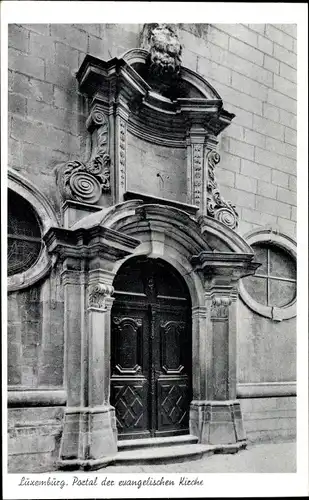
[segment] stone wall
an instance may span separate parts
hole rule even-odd
[[[239,207],[241,221],[239,231],[243,234],[256,227],[277,224],[280,230],[295,237],[296,222],[296,25],[235,25],[182,24],[179,38],[183,46],[183,65],[197,71],[209,81],[221,95],[227,110],[237,115],[232,123],[222,135],[220,142],[221,162],[217,168],[217,174],[223,195]],[[107,60],[139,45],[140,24],[113,25],[65,25],[54,24],[50,25],[9,25],[9,166],[21,171],[37,183],[45,194],[57,205],[54,183],[53,169],[56,163],[79,155],[87,136],[85,126],[85,99],[77,93],[75,74],[86,53]]]
[[[223,196],[236,204],[240,217],[239,231],[242,235],[259,226],[273,225],[292,237],[296,236],[296,25],[245,24],[231,25],[182,24],[180,28],[180,40],[183,46],[183,65],[203,75],[220,94],[227,111],[237,114],[232,123],[222,134],[219,145],[221,160],[216,170]],[[59,203],[56,193],[54,168],[58,163],[84,155],[87,150],[87,134],[85,124],[87,105],[86,98],[77,91],[76,72],[87,53],[106,60],[139,46],[139,35],[143,25],[87,24],[70,25],[50,24],[9,25],[9,167],[19,171],[37,186],[59,213]],[[60,291],[56,292],[51,278],[31,289],[10,295],[9,334],[9,385],[30,388],[61,387],[63,382],[63,304]],[[289,320],[279,324],[253,315],[245,305],[240,304],[241,315],[238,340],[239,356],[238,378],[240,382],[273,381],[292,381],[295,376],[295,320]],[[36,461],[49,469],[57,454],[58,438],[49,436],[60,426],[51,405],[48,415],[34,407],[29,417],[29,409],[11,409],[9,416],[11,442],[12,470],[24,470],[29,458],[34,459],[34,451],[43,453]],[[185,201],[185,158],[181,149],[172,153],[174,169],[166,180],[164,148],[156,147],[150,163],[135,137],[129,157],[129,189],[136,190],[140,188],[149,194]],[[294,434],[295,411],[294,398],[245,398],[242,403],[248,435],[251,440]],[[47,440],[36,437],[37,422],[49,421],[50,428],[38,427]],[[144,159],[142,178],[132,169],[140,157]],[[282,419],[281,433],[273,427],[280,410]],[[156,170],[161,172],[165,182],[165,192]],[[30,436],[17,443],[18,433]],[[35,292],[37,298],[29,308],[29,302]],[[286,362],[273,363],[274,356]],[[155,175],[156,184],[149,180]]]
[[[182,64],[198,72],[210,82],[220,94],[227,110],[236,114],[232,124],[222,134],[220,146],[221,152],[221,162],[216,170],[221,187],[222,194],[236,204],[240,213],[240,233],[244,234],[255,227],[276,224],[285,233],[295,237],[296,225],[296,47],[296,25],[272,25],[264,24],[236,25],[219,24],[215,25],[182,25],[181,39],[184,46]]]

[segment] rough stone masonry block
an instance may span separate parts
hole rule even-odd
[[[23,27],[29,30],[48,36],[50,33],[50,25],[48,24],[24,24]]]
[[[258,146],[262,148],[266,147],[265,146],[265,135],[255,132],[251,130],[245,129],[245,133],[244,138],[247,143]]]
[[[292,82],[289,80],[280,76],[276,75],[274,75],[274,89],[294,99],[298,98],[297,97],[297,87],[296,83]]]
[[[289,175],[286,173],[282,172],[278,170],[272,169],[272,183],[278,186],[284,187],[287,188],[289,183]]]
[[[37,57],[32,57],[28,55],[11,48],[10,47],[8,55],[8,66],[9,68],[29,76],[32,76],[44,80],[44,60]]]
[[[241,24],[236,24],[232,23],[234,24],[219,24],[217,25],[218,29],[219,29],[225,32],[236,39],[241,40],[246,43],[254,47],[257,47],[257,34],[252,31],[252,30]]]
[[[296,236],[296,223],[290,220],[280,217],[278,217],[278,225],[280,230],[284,233],[291,236],[293,238],[297,237]]]
[[[264,68],[274,73],[279,73],[280,63],[280,62],[273,57],[270,56],[266,54],[264,56]]]
[[[263,66],[263,53],[260,51],[246,44],[235,38],[230,38],[229,46],[229,50],[239,56],[260,66]]]
[[[190,64],[190,56],[192,59],[192,63],[190,67],[206,78],[207,80],[211,79],[215,82],[219,82],[230,86],[232,72],[230,68],[220,65],[215,62],[210,60],[205,57],[199,56],[198,57],[191,53],[187,53],[186,61]],[[193,65],[196,57],[197,59],[197,67]],[[185,67],[186,65],[184,62],[183,63]],[[183,62],[184,61],[183,57],[182,56]]]
[[[277,195],[277,199],[285,203],[288,203],[295,206],[297,205],[297,198],[296,193],[297,192],[293,191],[279,187],[278,190]]]
[[[281,30],[277,29],[276,27],[269,24],[267,24],[265,33],[268,38],[273,41],[291,51],[293,48],[293,38]]]
[[[26,76],[18,73],[14,73],[12,85],[12,92],[22,95],[29,99],[33,99],[51,104],[53,101],[53,88],[52,84],[46,83],[42,81],[32,78]]]
[[[290,158],[268,151],[256,147],[255,152],[255,158],[256,162],[287,173],[291,173],[292,175],[296,175],[296,161]]]
[[[30,34],[30,38],[29,51],[32,56],[38,57],[46,59],[52,63],[55,55],[55,46],[52,39],[48,36],[43,35],[32,32]]]
[[[258,187],[257,191],[259,195],[260,195],[274,199],[276,199],[277,191],[277,186],[274,185],[268,182],[266,182],[259,180],[258,183]]]
[[[8,110],[9,112],[23,116],[25,116],[27,105],[26,107],[27,102],[26,98],[18,94],[16,94],[10,93],[8,97]]]
[[[287,65],[282,62],[280,62],[280,68],[279,72],[280,76],[281,76],[295,83],[297,83],[297,71],[292,68],[292,67]]]
[[[234,172],[220,168],[217,167],[216,171],[217,179],[217,180],[221,186],[221,184],[223,185],[230,186],[234,187],[235,183],[235,176]]]
[[[222,185],[221,188],[221,192],[224,198],[233,202],[236,206],[252,208],[254,209],[255,207],[255,194],[246,192],[239,189],[236,189]]]
[[[236,174],[236,176],[235,185],[238,189],[246,191],[250,193],[256,193],[257,191],[257,180],[253,178],[245,176],[240,174]]]
[[[230,138],[229,145],[229,151],[230,153],[241,157],[249,160],[253,160],[254,158],[254,147],[251,145],[236,140],[232,138]]]
[[[263,212],[268,213],[272,215],[286,217],[284,218],[289,218],[290,214],[290,205],[286,204],[287,203],[282,203],[279,201],[257,195],[256,198],[256,206],[257,210]]]
[[[46,68],[46,81],[52,83],[70,91],[77,90],[77,85],[75,76],[72,70],[66,66],[61,66],[57,64],[48,64]]]
[[[55,63],[59,65],[71,67],[74,70],[78,70],[79,64],[79,54],[78,50],[72,48],[66,45],[59,42],[55,42]]]
[[[273,53],[273,42],[265,37],[260,35],[258,37],[258,48],[263,52],[267,54],[272,55]]]
[[[286,127],[285,130],[285,134],[284,138],[287,143],[291,144],[296,146],[297,144],[297,132],[292,129],[288,127]]]
[[[269,224],[272,225],[276,223],[277,219],[277,217],[266,213],[261,212],[263,211],[252,210],[247,208],[243,208],[242,211],[242,219],[247,222],[255,224],[264,226]]]
[[[254,115],[253,120],[253,129],[261,134],[272,137],[279,140],[283,140],[284,138],[284,128],[283,126],[269,120],[256,115]]]
[[[51,24],[51,36],[70,46],[79,50],[86,53],[88,44],[88,35],[83,31],[76,29],[74,26],[65,24]]]
[[[279,45],[278,46],[275,42],[274,47],[274,57],[290,66],[295,69],[297,68],[297,58],[296,54]]]
[[[38,123],[32,123],[24,121],[16,117],[13,117],[12,130],[11,136],[15,139],[19,139],[27,142],[66,152],[67,153],[71,152],[72,153],[77,151],[79,146],[79,138],[60,130]]]
[[[267,97],[267,91],[268,91],[267,87],[258,82],[239,74],[240,73],[232,72],[232,86],[240,91],[257,98],[263,101],[265,101]]]
[[[9,24],[8,27],[8,46],[19,50],[23,52],[28,52],[29,48],[29,31],[23,27],[18,26],[14,24]]]
[[[263,165],[247,160],[241,159],[241,174],[250,177],[257,179],[259,179],[270,182],[271,178],[271,169]]]
[[[267,101],[271,104],[296,115],[297,111],[297,104],[295,99],[290,98],[287,96],[275,90],[269,88]]]
[[[266,146],[265,148],[271,151],[273,151],[284,156],[288,156],[288,157],[296,160],[297,152],[297,151],[296,147],[281,141],[268,137],[266,137]]]

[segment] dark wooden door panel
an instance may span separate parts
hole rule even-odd
[[[116,283],[115,301],[112,311],[111,402],[116,412],[119,439],[138,437],[166,435],[175,435],[188,432],[189,422],[189,407],[192,395],[191,384],[191,361],[192,357],[191,336],[191,313],[190,300],[182,280],[171,268],[164,263],[149,259],[135,259],[132,274],[128,263],[124,264],[124,269],[117,277]],[[141,283],[130,286],[131,280],[136,280],[137,276]]]
[[[111,398],[112,404],[115,408],[117,426],[119,434],[124,438],[145,437],[149,436],[148,399],[148,383],[146,378],[134,378],[130,380],[129,378],[119,377],[114,376],[111,381]]]
[[[158,390],[158,427],[156,435],[184,433],[184,431],[188,431],[189,423],[189,407],[191,399],[190,396],[190,382],[188,377],[176,378],[160,377],[157,382]]]

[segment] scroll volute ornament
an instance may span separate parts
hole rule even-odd
[[[212,149],[207,156],[207,170],[208,174],[207,187],[207,215],[223,223],[232,229],[236,229],[238,225],[239,216],[236,210],[236,206],[232,202],[224,200],[220,193],[219,187],[215,177],[215,166],[220,162],[220,156],[218,152]]]
[[[56,172],[56,178],[58,189],[63,200],[73,200],[85,203],[94,204],[98,202],[102,194],[110,191],[110,166],[109,143],[109,132],[108,119],[101,109],[95,108],[92,111],[88,120],[91,124],[93,130],[92,135],[92,150],[89,160],[85,163],[79,160],[73,160],[59,166]]]

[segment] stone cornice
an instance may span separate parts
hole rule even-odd
[[[260,263],[253,262],[254,254],[242,254],[223,252],[214,252],[202,251],[201,253],[192,257],[191,262],[195,270],[201,273],[207,279],[211,280],[214,286],[226,283],[229,286],[233,286],[240,278],[254,274]]]
[[[62,258],[72,257],[78,260],[90,259],[102,257],[107,260],[114,261],[125,257],[131,254],[136,247],[140,242],[136,239],[108,228],[104,227],[98,225],[87,229],[81,228],[74,230],[59,228],[51,228],[44,236],[45,243],[49,253],[58,255]]]
[[[223,129],[227,127],[235,115],[224,110],[222,100],[219,95],[204,78],[188,69],[181,66],[180,79],[195,90],[195,95],[188,97],[181,96],[172,100],[155,91],[130,64],[136,64],[137,53],[139,64],[145,64],[147,51],[140,49],[134,49],[135,59],[125,58],[125,54],[122,59],[114,58],[108,61],[103,61],[90,55],[86,56],[77,74],[80,90],[92,98],[98,92],[103,95],[107,103],[117,102],[120,95],[127,102],[131,112],[129,119],[129,124],[132,128],[132,133],[144,127],[147,134],[151,137],[161,137],[164,132],[168,134],[167,139],[179,141],[184,140],[187,129],[191,122],[198,122],[214,135],[218,135]]]

